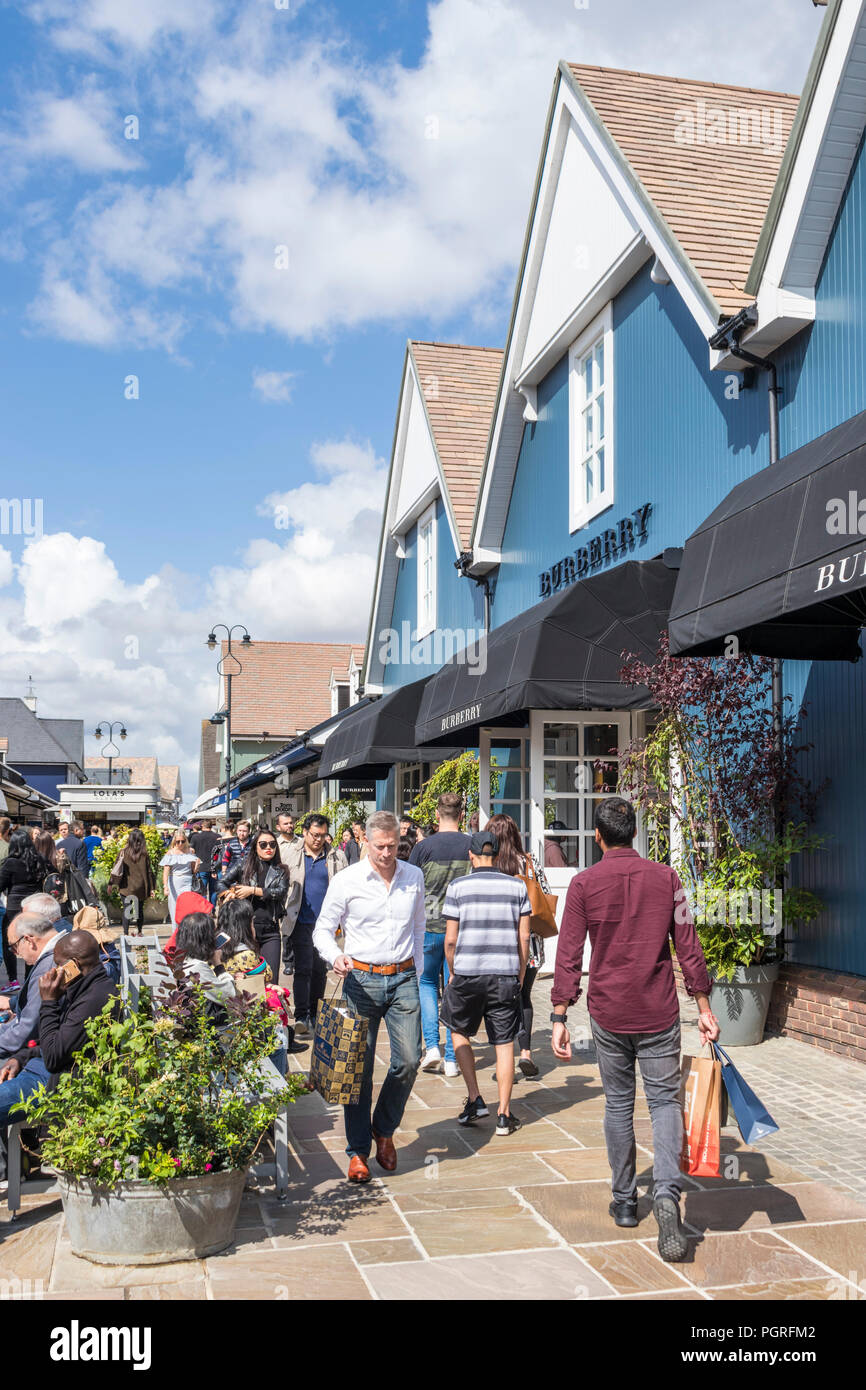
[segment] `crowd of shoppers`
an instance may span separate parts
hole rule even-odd
[[[327,816],[313,811],[298,827],[292,814],[278,816],[275,831],[241,822],[221,836],[210,822],[173,835],[159,864],[174,930],[167,950],[182,953],[184,973],[199,979],[216,1018],[237,991],[258,988],[287,1027],[289,992],[279,984],[281,962],[293,976],[294,1036],[310,1037],[331,969],[341,982],[343,1007],[368,1021],[367,1048],[360,1097],[344,1109],[349,1181],[369,1182],[371,1152],[384,1172],[393,1172],[399,1163],[394,1140],[419,1069],[465,1080],[467,1095],[455,1122],[471,1126],[491,1115],[479,1089],[472,1040],[483,1026],[496,1057],[497,1111],[493,1135],[508,1139],[522,1124],[512,1107],[516,1060],[523,1078],[534,1079],[532,989],[544,961],[544,942],[533,930],[528,880],[549,892],[543,868],[525,848],[518,825],[504,814],[463,831],[464,806],[456,794],[438,800],[434,825],[425,827],[380,811],[332,836]],[[562,914],[552,992],[552,1052],[562,1061],[572,1057],[566,1012],[581,994],[584,946],[589,940],[593,961],[587,1003],[606,1105],[604,1131],[612,1178],[611,1216],[617,1226],[637,1225],[636,1152],[633,1118],[636,1068],[640,1069],[653,1127],[654,1210],[662,1259],[682,1260],[687,1246],[678,1215],[681,1187],[680,1024],[670,945],[696,1003],[702,1042],[720,1036],[708,1002],[711,981],[676,872],[636,854],[634,808],[620,797],[608,797],[595,808],[595,838],[602,858],[570,881]],[[0,820],[3,959],[11,984],[0,1000],[0,1138],[13,1100],[69,1066],[84,1037],[84,1021],[111,999],[117,972],[98,907],[80,900],[103,837],[79,823],[61,825],[59,837],[12,827],[7,817]],[[137,923],[156,885],[145,835],[135,827],[115,862],[110,883],[137,903]],[[376,1036],[384,1023],[390,1042],[390,1063],[374,1103]],[[78,971],[70,984],[63,967],[71,960]],[[285,1066],[285,1046],[273,1059]]]

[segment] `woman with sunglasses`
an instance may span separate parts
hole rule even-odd
[[[250,900],[253,911],[253,922],[258,949],[270,967],[275,983],[279,980],[281,945],[281,921],[285,914],[289,880],[280,858],[275,834],[269,830],[259,829],[252,838],[249,851],[243,860],[232,865],[221,882],[221,888],[230,888],[234,897]]]

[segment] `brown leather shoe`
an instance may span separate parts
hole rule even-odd
[[[364,1159],[356,1155],[351,1158],[348,1170],[348,1178],[349,1182],[364,1183],[369,1182],[371,1178],[371,1173]]]
[[[373,1135],[376,1145],[376,1155],[378,1164],[386,1171],[391,1172],[395,1171],[397,1166],[397,1156],[395,1146],[392,1138],[377,1135],[374,1130]]]

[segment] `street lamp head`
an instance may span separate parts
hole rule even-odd
[[[242,639],[242,645],[246,646],[250,645],[252,640],[249,634],[245,633]]]
[[[101,726],[97,726],[94,732],[93,736],[96,738],[102,738],[102,731]]]
[[[207,639],[207,646],[212,650],[216,648],[217,644],[217,639],[215,633],[211,632]]]
[[[218,712],[210,717],[209,722],[213,725],[218,725],[224,722],[225,716],[222,712]]]
[[[122,726],[120,733],[121,740],[125,740],[127,736],[127,730]]]

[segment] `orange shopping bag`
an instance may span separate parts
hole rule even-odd
[[[682,1061],[680,1098],[684,1122],[684,1137],[680,1165],[682,1172],[695,1176],[719,1176],[720,1148],[721,1064],[710,1057],[684,1057]]]

